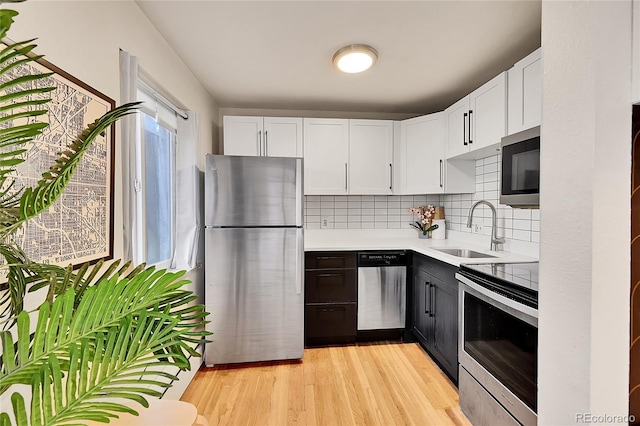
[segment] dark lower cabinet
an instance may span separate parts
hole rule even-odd
[[[415,336],[420,343],[453,381],[457,385],[458,375],[458,284],[455,278],[457,267],[430,258],[419,254],[414,254],[412,267],[413,307],[412,324],[411,328]]]
[[[335,343],[344,339],[351,342],[356,333],[356,305],[353,303],[334,303],[332,304],[307,304],[305,307],[306,338],[311,340],[316,339],[316,341],[324,339],[326,341],[332,339]]]
[[[306,252],[305,257],[305,346],[313,346],[354,342],[356,337],[357,319],[357,283],[356,252]]]

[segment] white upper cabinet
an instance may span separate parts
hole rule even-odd
[[[303,157],[303,122],[302,118],[270,117],[264,117],[264,151],[263,155],[275,157]]]
[[[444,112],[447,123],[447,134],[446,157],[449,158],[461,155],[469,152],[469,95],[465,97],[449,107]]]
[[[400,141],[397,151],[399,159],[398,165],[400,178],[398,192],[405,194],[413,194],[440,193],[444,192],[445,179],[444,172],[445,137],[446,133],[444,113],[437,113],[400,121]]]
[[[304,126],[303,134],[304,144],[304,195],[344,195],[348,193],[349,134],[349,120],[344,119],[306,118],[303,120]]]
[[[263,117],[245,117],[225,116],[223,119],[223,132],[224,154],[227,155],[253,156],[257,156],[261,155],[262,145]]]
[[[393,121],[387,120],[357,120],[351,119],[349,123],[349,194],[383,194],[390,195],[392,191],[393,157]]]
[[[540,48],[518,62],[508,72],[508,134],[516,133],[541,124],[542,104],[542,52]]]
[[[507,124],[506,95],[506,87],[507,73],[503,72],[467,96],[445,110],[447,118],[447,141],[446,158],[453,158],[457,157],[466,159],[479,158],[490,154],[493,149],[498,147],[502,137],[506,135]]]
[[[401,194],[469,193],[475,191],[475,161],[459,160],[447,160],[445,156],[447,137],[447,125],[449,116],[445,112],[442,112],[400,121],[400,140],[395,149],[398,171],[397,175],[398,184],[394,188],[394,193]]]
[[[392,193],[393,179],[393,120],[364,120],[304,118],[304,169],[305,195],[339,195],[352,194],[369,195],[373,194],[388,195]]]
[[[302,137],[303,125],[303,118],[225,116],[223,120],[224,148],[224,155],[257,156],[292,157],[302,157],[303,141]]]

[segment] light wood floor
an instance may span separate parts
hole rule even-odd
[[[303,361],[253,364],[241,367],[201,368],[181,399],[196,404],[199,414],[207,418],[211,425],[274,425],[385,425],[471,425],[459,408],[457,390],[421,348],[416,344],[389,343],[305,349]]]

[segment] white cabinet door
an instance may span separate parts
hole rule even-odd
[[[492,147],[498,147],[502,137],[506,135],[506,73],[505,71],[464,98],[444,110],[447,118],[447,141],[446,158],[462,158],[466,159],[479,158],[491,154]]]
[[[458,156],[467,153],[469,149],[469,97],[467,96],[447,108],[444,112],[446,117],[447,129],[446,157],[449,158]]]
[[[542,102],[542,53],[540,48],[518,62],[508,72],[508,134],[513,134],[541,124]]]
[[[387,120],[349,120],[349,194],[392,194],[393,157],[393,121]]]
[[[303,118],[304,158],[304,181],[305,195],[343,195],[348,193],[349,132],[349,121],[344,119]]]
[[[256,156],[262,155],[263,117],[251,117],[225,116],[223,119],[223,143],[225,155]]]
[[[445,126],[447,115],[441,112],[401,121],[401,137],[399,153],[401,158],[398,166],[400,170],[402,194],[434,194],[443,192],[445,183]]]
[[[264,150],[263,155],[275,157],[303,157],[303,142],[302,138],[303,130],[303,122],[302,118],[275,117],[264,117]]]
[[[506,72],[503,72],[473,92],[469,96],[469,104],[471,117],[470,121],[471,125],[469,144],[469,150],[472,151],[500,143],[502,137],[506,135]]]

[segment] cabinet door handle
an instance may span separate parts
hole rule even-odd
[[[268,149],[268,132],[269,131],[265,130],[264,135],[264,154],[265,156],[269,156]]]
[[[337,307],[333,308],[319,308],[318,311],[321,312],[333,312],[344,311],[347,309],[344,307]]]
[[[467,132],[466,128],[467,120],[468,113],[465,112],[463,118],[463,143],[466,147],[468,145],[467,140],[466,134]]]
[[[348,190],[348,163],[345,163],[345,194]]]
[[[430,284],[430,311],[429,316],[432,317],[435,315],[434,309],[435,305],[434,306],[435,292],[435,286],[432,284]]]
[[[444,187],[443,186],[443,161],[444,160],[440,159],[440,188]]]
[[[472,136],[472,115],[473,111],[471,109],[469,112],[469,144],[471,144],[473,143]]]
[[[325,274],[321,274],[315,275],[318,277],[336,277],[343,276],[346,274],[342,273],[329,273]]]
[[[262,140],[261,134],[262,136],[262,131],[258,131],[257,139],[258,149],[258,156],[262,156],[262,143],[261,138]]]
[[[425,312],[423,313],[428,314],[431,316],[429,311],[428,306],[430,309],[430,300],[428,300],[427,296],[429,295],[430,287],[430,283],[427,281],[425,281]]]
[[[390,182],[389,189],[392,190],[393,182],[393,174],[392,165],[391,163],[389,164],[390,170]]]

